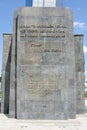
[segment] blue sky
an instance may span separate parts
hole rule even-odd
[[[85,56],[84,54],[85,58],[85,73],[87,76],[87,12],[86,14],[87,10],[87,0],[64,0],[63,2],[63,6],[65,6],[71,9],[73,13],[74,27],[74,33],[77,34],[84,34],[84,52]],[[2,34],[5,33],[12,33],[13,25],[13,21],[14,11],[16,10],[20,7],[26,6],[25,5],[25,0],[1,0],[0,3],[0,75],[1,73],[2,61],[2,57],[3,43],[3,39]]]

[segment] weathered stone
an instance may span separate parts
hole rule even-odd
[[[84,74],[84,60],[83,45],[83,35],[74,35],[75,50],[75,57],[76,61],[75,59],[76,67],[76,79],[77,83],[76,81],[77,85],[76,89],[77,93],[76,91],[76,96],[77,110],[77,114],[81,114],[84,113],[84,108],[85,110],[84,105],[84,90],[85,88],[84,83],[85,79]]]
[[[10,69],[11,57],[11,53],[12,39],[12,34],[3,34],[3,39],[4,43],[3,48],[3,59],[2,74],[2,90],[3,94],[2,105],[1,112],[5,113],[6,114],[10,113],[9,112],[9,102],[10,104],[9,100],[10,96],[9,98],[10,92]]]
[[[83,113],[84,109],[84,100],[82,96],[84,91],[84,86],[82,87],[81,85],[84,81],[83,77],[84,67],[83,60],[84,62],[82,47],[82,39],[77,39],[73,34],[73,24],[72,13],[69,9],[65,8],[36,8],[24,7],[16,11],[14,19],[14,26],[13,35],[11,35],[12,43],[10,52],[11,56],[11,61],[7,60],[10,65],[8,70],[9,74],[8,78],[10,78],[9,83],[7,89],[8,90],[9,102],[7,102],[4,99],[6,94],[3,88],[3,96],[4,96],[2,104],[2,113],[5,109],[4,105],[4,101],[8,104],[9,112],[9,116],[12,117],[22,119],[53,119],[51,120],[62,119],[75,118],[77,113]],[[2,88],[6,87],[6,85],[3,86],[4,80],[5,80],[4,76],[7,76],[2,72]],[[8,55],[9,45],[8,50],[5,46],[3,55],[3,59],[7,59],[4,55],[6,51]],[[5,73],[6,64],[3,60],[4,71]],[[80,110],[78,107],[77,104],[83,105]],[[80,48],[77,42],[80,42]],[[81,62],[79,58],[81,54]],[[76,40],[76,45],[74,44]],[[80,89],[78,88],[80,84]]]

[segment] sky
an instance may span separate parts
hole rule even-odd
[[[63,5],[61,6],[68,7],[73,13],[73,20],[74,34],[84,34],[84,39],[83,43],[84,42],[83,46],[84,52],[85,65],[85,69],[86,81],[87,79],[87,0],[63,0]],[[25,6],[26,0],[0,0],[0,76],[1,74],[2,64],[2,60],[3,44],[3,33],[12,33],[13,29],[13,22],[14,12],[20,7],[21,7]]]

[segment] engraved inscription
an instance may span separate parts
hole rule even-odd
[[[52,41],[52,38],[56,38],[54,39],[56,40],[60,39],[60,41],[64,41],[65,39],[65,31],[66,29],[64,27],[60,26],[55,27],[51,26],[45,26],[41,25],[43,26],[37,26],[31,27],[33,26],[28,26],[27,28],[25,27],[21,27],[20,30],[20,41],[30,41],[28,42],[33,41],[44,40],[45,37],[47,41],[49,37],[50,40],[50,37]]]

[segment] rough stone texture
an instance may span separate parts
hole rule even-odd
[[[77,106],[78,103],[82,104],[84,99],[80,96],[81,102],[78,99],[79,97],[77,93],[79,92],[78,86],[80,82],[79,77],[81,78],[81,74],[77,79],[78,83],[76,81],[76,75],[79,72],[75,70],[79,68],[76,64],[79,55],[75,58],[77,52],[75,49],[75,44],[75,36],[73,36],[73,24],[72,13],[69,9],[65,8],[35,8],[25,7],[20,9],[15,13],[14,22],[14,26],[13,35],[11,35],[12,39],[12,44],[10,53],[11,55],[11,61],[8,60],[8,63],[10,63],[10,69],[8,69],[9,74],[8,78],[10,78],[8,86],[4,85],[5,80],[4,73],[2,74],[3,99],[2,106],[2,112],[5,113],[4,100],[6,93],[4,89],[6,87],[8,91],[9,102],[7,102],[9,110],[9,116],[14,118],[23,119],[51,119],[55,120],[57,119],[61,119],[76,118],[76,112],[78,113],[79,109]],[[81,43],[80,48],[82,48],[82,39],[77,41]],[[80,94],[83,94],[84,88],[79,87],[83,89],[82,93],[80,88]],[[2,73],[6,69],[4,66]],[[83,71],[81,67],[82,76],[83,75]],[[7,64],[3,62],[3,66]],[[82,54],[82,61],[83,59],[83,52]],[[83,108],[79,111],[82,112]],[[84,81],[83,79],[80,81]],[[9,48],[10,50],[10,45]],[[83,106],[84,108],[84,103]]]
[[[17,77],[16,78],[17,73],[16,69],[17,65],[17,16],[15,11],[14,17],[13,32],[12,46],[11,55],[11,69],[10,76],[11,74],[10,78],[11,76],[10,81],[10,97],[9,112],[9,116],[13,118],[17,118],[17,81],[16,83]],[[18,93],[20,93],[19,91]],[[21,96],[20,97],[21,99]]]
[[[18,40],[17,47],[17,93],[18,91],[17,100],[17,117],[19,118],[36,119],[61,119],[74,118],[76,113],[75,96],[70,96],[75,94],[74,92],[76,87],[75,86],[75,62],[74,56],[75,58],[73,51],[74,51],[74,47],[73,40],[73,35],[72,24],[73,26],[72,16],[71,12],[65,8],[53,9],[55,8],[43,8],[45,9],[39,8],[23,8],[19,10],[18,20],[18,24],[17,29],[18,29],[17,42]],[[31,10],[32,12],[32,17],[31,14]],[[73,50],[72,52],[70,51]],[[70,54],[69,56],[67,55]]]
[[[10,84],[10,70],[11,56],[11,50],[12,38],[12,34],[3,34],[3,43],[4,41],[3,50],[3,58],[2,73],[2,85],[1,83],[2,87],[3,96],[2,103],[2,107],[1,111],[6,114],[10,113],[9,112],[9,98]]]
[[[76,84],[77,82],[76,92],[77,90],[76,94],[76,98],[77,110],[77,114],[85,113],[84,112],[84,91],[85,87],[84,80],[85,82],[84,71],[84,60],[83,45],[83,35],[74,35],[75,50],[75,57],[76,61],[75,59],[76,67],[76,82],[77,80]]]

